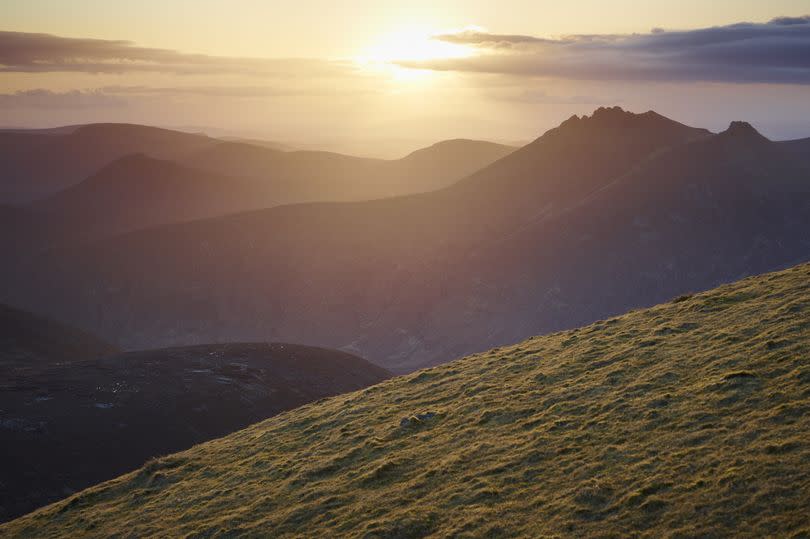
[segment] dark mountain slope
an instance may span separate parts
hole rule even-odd
[[[49,195],[80,182],[108,163],[125,155],[136,153],[145,153],[157,158],[176,159],[219,141],[204,136],[188,134],[159,128],[126,124],[90,124],[65,133],[47,135],[23,133],[0,133],[0,160],[4,165],[0,180],[0,203],[22,203]]]
[[[88,333],[33,314],[0,304],[0,362],[5,373],[9,373],[9,369],[38,369],[48,365],[68,362],[78,359],[93,359],[119,352],[115,347]]]
[[[656,157],[574,206],[556,219],[529,225],[466,259],[463,266],[473,268],[456,281],[449,297],[464,293],[469,300],[490,307],[468,326],[479,327],[487,318],[505,321],[493,333],[494,342],[510,342],[540,328],[548,332],[578,325],[690,291],[707,289],[730,280],[810,260],[810,164],[786,154],[780,145],[768,141],[747,124],[733,124],[728,131],[680,147]]]
[[[186,221],[252,209],[265,208],[275,205],[273,189],[263,181],[247,178],[232,178],[186,167],[170,161],[154,159],[141,154],[123,157],[107,165],[86,180],[57,194],[34,203],[31,207],[40,213],[60,231],[71,230],[74,239],[101,237],[126,231],[169,223]],[[60,234],[62,242],[66,234]]]
[[[806,160],[810,161],[810,138],[806,138],[797,140],[783,141],[778,143],[795,154],[802,157]]]
[[[755,272],[777,268],[810,257],[807,164],[760,136],[710,135],[649,113],[639,115],[604,108],[591,117],[571,120],[532,143],[449,188],[425,194],[360,203],[297,205],[144,231],[73,249],[53,250],[22,269],[22,283],[9,292],[14,302],[80,322],[129,349],[218,340],[291,340],[356,351],[396,370],[406,371],[535,334],[591,321],[633,307],[648,305],[680,293],[701,289]]]
[[[9,519],[61,498],[73,492],[141,466],[152,457],[164,455],[234,431],[275,414],[324,397],[358,389],[388,378],[389,373],[355,356],[331,350],[288,344],[220,344],[182,348],[136,352],[95,359],[88,353],[83,360],[76,346],[64,348],[73,361],[62,363],[30,362],[26,365],[9,364],[6,355],[14,353],[14,347],[0,350],[3,359],[0,380],[0,444],[4,448],[0,470],[0,519]]]
[[[0,528],[0,533],[11,537],[108,536],[125,533],[137,536],[412,537],[802,537],[810,534],[810,466],[810,265],[803,265],[779,273],[764,275],[578,329],[530,340],[387,381],[367,389],[298,408],[234,434],[155,461],[137,471],[81,493]]]

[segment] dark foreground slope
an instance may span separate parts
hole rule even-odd
[[[365,387],[389,377],[387,372],[355,356],[331,350],[288,344],[223,344],[127,353],[86,360],[76,348],[68,361],[53,363],[17,360],[10,350],[0,350],[0,445],[3,449],[0,467],[0,520],[13,518],[89,486],[139,467],[152,457],[168,454],[234,431],[275,414],[321,398]]]
[[[138,471],[86,491],[0,528],[1,533],[14,537],[154,535],[313,537],[664,537],[803,537],[810,533],[810,323],[810,264],[764,275],[578,329],[534,339],[391,380],[358,392],[304,406],[229,436],[153,462]]]

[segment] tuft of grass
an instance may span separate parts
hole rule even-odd
[[[93,488],[0,527],[2,537],[227,536],[405,538],[450,537],[806,537],[810,528],[810,381],[810,264],[754,278],[681,300],[634,312],[587,328],[544,336],[387,381],[371,388],[310,404],[176,455],[158,459],[137,471]]]

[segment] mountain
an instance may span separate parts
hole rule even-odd
[[[651,112],[636,114],[614,108],[597,110],[591,117],[572,118],[530,144],[447,188],[433,192],[366,202],[302,204],[144,230],[79,246],[51,250],[23,265],[6,301],[66,320],[74,320],[127,349],[222,341],[287,340],[353,351],[394,371],[405,372],[534,335],[576,326],[694,290],[702,290],[749,275],[784,267],[810,258],[810,160],[764,138],[747,124],[736,124],[720,135],[688,127]]]
[[[390,376],[388,372],[348,353],[291,344],[221,344],[115,354],[110,348],[99,358],[97,347],[72,335],[65,336],[51,325],[17,315],[11,319],[4,314],[0,352],[0,411],[0,442],[3,448],[3,465],[0,474],[0,519],[6,520],[143,465],[148,460],[218,437],[302,404],[374,384]],[[15,340],[25,339],[38,336],[34,353],[66,359],[56,363],[21,354]]]
[[[176,159],[220,141],[208,137],[146,126],[126,124],[91,124],[64,130],[21,132],[0,132],[0,159],[5,164],[0,179],[0,203],[19,204],[50,195],[80,182],[111,161],[132,153],[144,153],[157,158]]]
[[[295,203],[311,201],[357,201],[434,190],[451,184],[513,152],[516,148],[488,142],[468,140],[452,140],[438,143],[430,147],[419,150],[397,160],[388,160],[363,158],[322,151],[279,151],[256,145],[234,142],[223,143],[207,148],[187,157],[184,162],[190,166],[227,175],[258,178],[274,184],[278,200],[284,203]]]
[[[87,179],[54,195],[35,202],[29,206],[60,232],[59,239],[65,242],[66,230],[71,230],[71,239],[101,237],[135,229],[220,215],[234,212],[275,206],[275,192],[266,182],[249,178],[232,178],[187,167],[171,161],[155,159],[141,153],[120,158],[105,166]]]
[[[10,375],[10,369],[21,372],[49,367],[53,365],[69,362],[74,359],[95,359],[119,352],[114,346],[84,331],[5,305],[0,304],[0,363],[2,363],[4,375]],[[3,391],[8,388],[4,384]]]
[[[186,160],[187,165],[139,154],[123,156],[102,167],[88,178],[59,192],[33,202],[18,211],[0,209],[0,218],[7,222],[8,237],[0,235],[0,247],[19,249],[18,255],[47,246],[99,238],[137,229],[310,200],[349,200],[381,197],[388,194],[428,189],[431,185],[448,183],[511,152],[512,148],[484,142],[459,140],[443,142],[416,152],[397,162],[365,159],[324,152],[278,152],[248,144],[216,144]],[[208,170],[224,171],[233,175],[228,176]]]
[[[142,468],[0,527],[0,534],[12,537],[105,536],[212,536],[337,537],[663,537],[802,537],[810,533],[808,461],[810,432],[810,264],[763,275],[577,329],[536,338],[386,381],[361,391],[310,404],[181,453],[154,460]]]

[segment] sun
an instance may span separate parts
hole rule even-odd
[[[474,53],[471,48],[460,45],[446,42],[436,39],[437,32],[433,32],[416,28],[408,28],[389,33],[357,59],[362,62],[384,62],[393,63],[403,61],[424,61],[440,59],[468,57]]]

